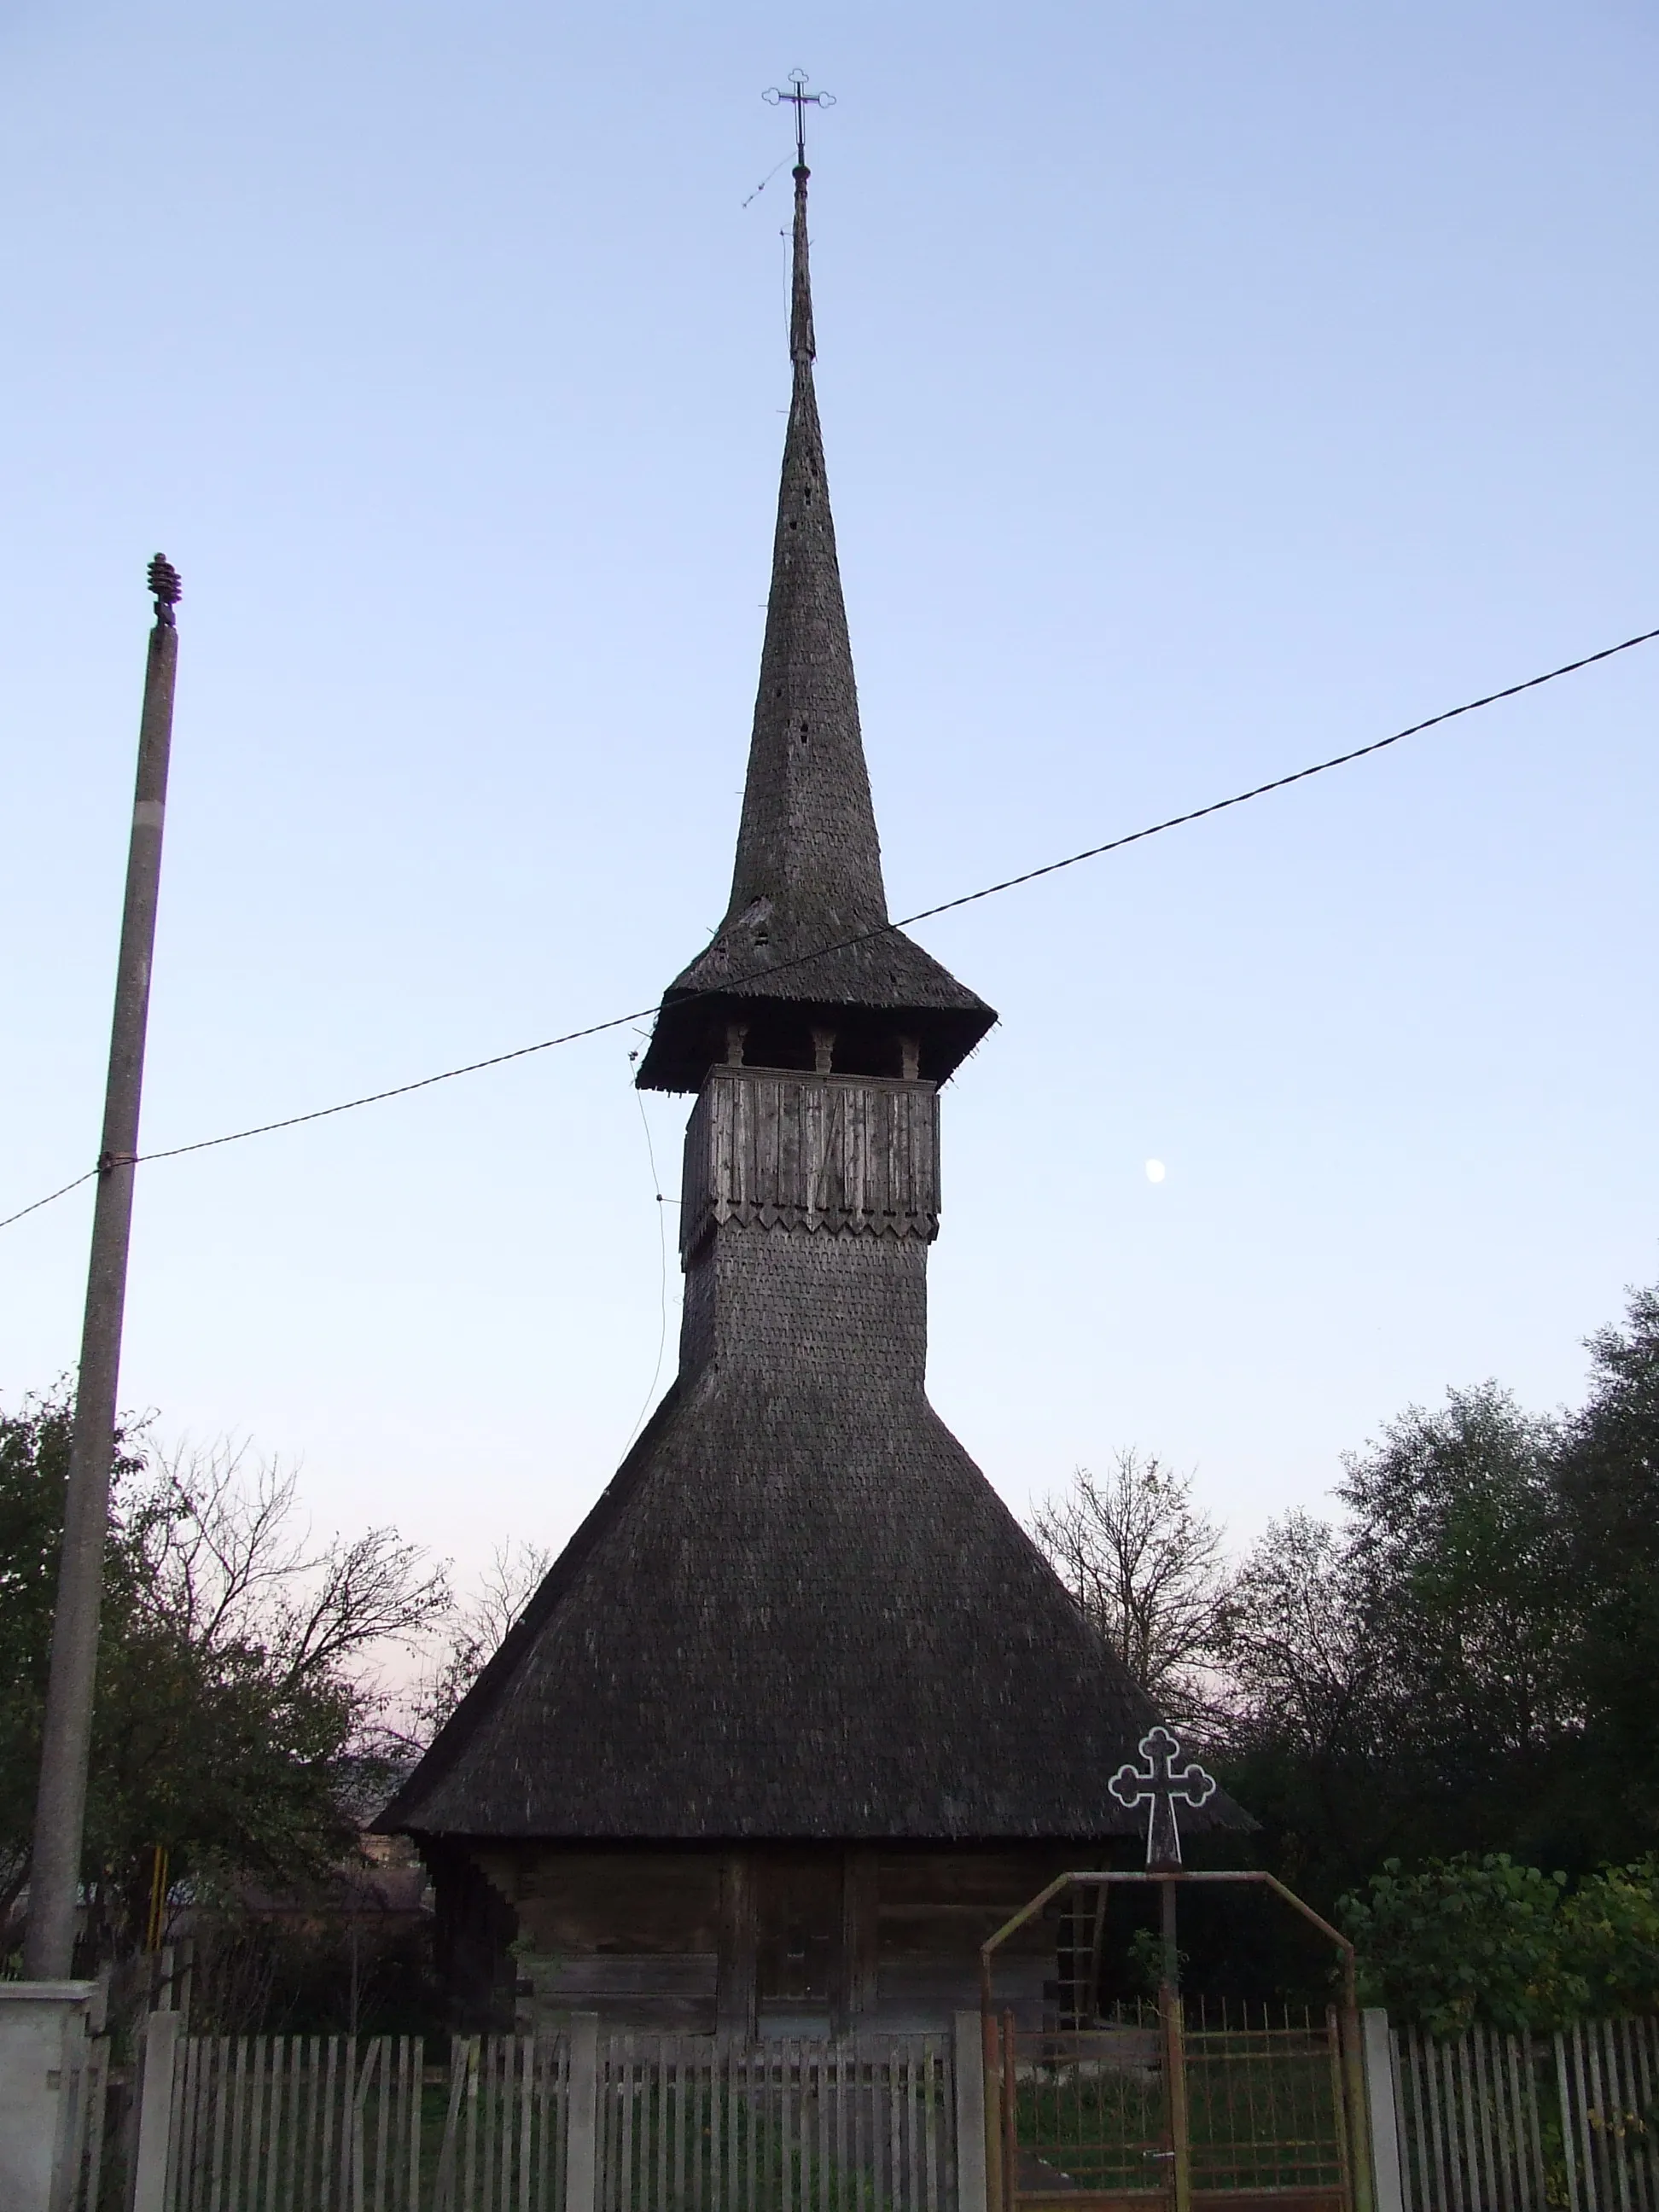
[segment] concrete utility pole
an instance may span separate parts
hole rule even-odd
[[[179,577],[159,554],[147,572],[156,613],[149,641],[103,1122],[32,1858],[23,1973],[31,1981],[62,1981],[71,1971],[80,1876],[137,1146],[179,642],[173,610],[180,596]]]

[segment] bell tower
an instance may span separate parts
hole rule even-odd
[[[688,1373],[711,1358],[745,1358],[772,1346],[902,1369],[919,1390],[925,1353],[925,1255],[939,1224],[938,1088],[995,1019],[993,1011],[889,922],[814,387],[805,165],[795,166],[791,344],[793,385],[782,466],[766,628],[731,898],[715,939],[669,987],[637,1079],[641,1087],[697,1091],[686,1139],[681,1252],[688,1277],[681,1357]]]

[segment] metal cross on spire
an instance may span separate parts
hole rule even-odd
[[[1140,1740],[1139,1749],[1147,1766],[1145,1771],[1127,1762],[1109,1778],[1109,1790],[1129,1810],[1144,1802],[1149,1805],[1146,1854],[1147,1865],[1171,1867],[1181,1864],[1180,1838],[1174,1807],[1177,1799],[1195,1808],[1204,1804],[1218,1788],[1214,1778],[1194,1762],[1178,1768],[1174,1762],[1182,1754],[1180,1741],[1169,1729],[1159,1723]]]
[[[809,92],[805,88],[810,81],[808,72],[796,68],[788,73],[788,88],[769,88],[762,96],[771,105],[793,104],[795,110],[795,131],[797,144],[797,168],[805,168],[805,108],[810,103],[826,108],[836,104],[835,95],[824,91]]]

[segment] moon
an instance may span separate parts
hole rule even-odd
[[[1153,1184],[1160,1184],[1164,1181],[1166,1173],[1165,1164],[1158,1158],[1148,1158],[1145,1164],[1145,1171],[1147,1180]]]

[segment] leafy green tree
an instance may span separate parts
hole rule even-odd
[[[1577,1759],[1579,1716],[1567,1674],[1582,1592],[1566,1565],[1557,1477],[1559,1433],[1555,1424],[1524,1414],[1507,1392],[1491,1383],[1474,1391],[1450,1391],[1440,1411],[1408,1410],[1368,1452],[1351,1458],[1339,1494],[1349,1510],[1344,1565],[1372,1666],[1376,1738],[1387,1748],[1390,1787],[1401,1839],[1415,1852],[1507,1847],[1548,1858],[1563,1845],[1561,1782]]]
[[[1576,1794],[1585,1846],[1605,1856],[1643,1855],[1659,1847],[1659,1287],[1631,1293],[1626,1326],[1602,1330],[1591,1339],[1592,1375],[1587,1401],[1564,1425],[1558,1472],[1566,1564],[1578,1595],[1580,1623],[1567,1658],[1569,1686],[1582,1717],[1583,1747]]]
[[[1227,1660],[1229,1710],[1216,1758],[1223,1781],[1263,1825],[1259,1847],[1285,1879],[1322,1901],[1364,1874],[1382,1855],[1379,1796],[1387,1770],[1377,1678],[1380,1656],[1369,1641],[1346,1550],[1336,1529],[1305,1512],[1294,1511],[1270,1523],[1236,1578]]]
[[[100,1955],[120,1946],[140,1919],[155,1847],[168,1851],[173,1878],[197,1888],[250,1876],[289,1889],[337,1863],[389,1772],[392,1756],[372,1662],[381,1650],[420,1635],[449,1605],[447,1577],[389,1528],[313,1546],[299,1510],[294,1477],[231,1448],[162,1462],[130,1434],[121,1452],[107,1552],[85,1852],[89,1897],[88,1940]],[[26,1877],[72,1414],[62,1395],[0,1418],[0,1606],[8,1666],[0,1705],[0,1856],[11,1905]]]
[[[1254,1847],[1261,1858],[1321,1906],[1346,1895],[1380,1981],[1415,2016],[1449,2026],[1471,2015],[1510,2022],[1659,2006],[1659,1287],[1630,1293],[1625,1321],[1590,1339],[1590,1383],[1582,1407],[1553,1417],[1528,1413],[1498,1383],[1449,1392],[1437,1408],[1410,1407],[1344,1463],[1338,1519],[1292,1512],[1273,1522],[1236,1571],[1206,1559],[1222,1601],[1204,1621],[1206,1756],[1261,1825]],[[1087,1479],[1046,1509],[1038,1532],[1056,1565],[1129,1656],[1154,1647],[1134,1640],[1134,1606],[1139,1522],[1120,1500],[1133,1460],[1105,1486]]]
[[[49,1645],[52,1629],[73,1410],[61,1393],[46,1398],[27,1400],[19,1413],[0,1415],[0,1929],[4,1929],[27,1879]],[[131,1561],[119,1538],[112,1542],[106,1564],[107,1610],[112,1621],[124,1620],[132,1602]],[[143,1458],[128,1432],[117,1437],[115,1468],[118,1492],[143,1470]]]
[[[1335,1526],[1297,1513],[1269,1525],[1236,1583],[1224,1777],[1265,1825],[1267,1850],[1283,1871],[1324,1899],[1359,1882],[1383,1860],[1510,1848],[1523,1856],[1554,1857],[1575,1837],[1583,1709],[1571,1670],[1583,1594],[1569,1564],[1559,1481],[1559,1427],[1525,1414],[1506,1392],[1492,1384],[1449,1395],[1441,1409],[1410,1408],[1364,1452],[1349,1457],[1339,1493],[1347,1516]],[[1596,1854],[1581,1847],[1568,1855],[1580,1867]]]

